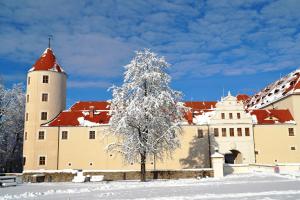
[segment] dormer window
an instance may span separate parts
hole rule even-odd
[[[42,83],[48,83],[49,81],[49,76],[47,75],[43,75]]]

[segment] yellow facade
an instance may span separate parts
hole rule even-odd
[[[211,167],[210,162],[210,155],[216,151],[229,156],[233,151],[239,153],[234,163],[251,163],[300,162],[300,136],[298,132],[300,128],[300,95],[296,94],[288,96],[264,108],[267,109],[289,109],[297,124],[278,124],[268,125],[254,124],[250,114],[245,111],[243,103],[238,101],[235,97],[229,95],[217,103],[209,122],[196,125],[186,123],[182,125],[182,133],[180,137],[181,147],[173,152],[172,157],[168,157],[163,160],[151,158],[147,159],[147,169],[181,169]],[[71,126],[49,127],[43,124],[52,120],[65,109],[66,97],[66,73],[41,69],[40,71],[29,71],[27,78],[26,107],[24,136],[24,155],[25,161],[24,170],[35,170],[42,169],[51,170],[74,169],[97,170],[136,170],[140,168],[139,164],[124,163],[121,155],[115,152],[108,152],[105,147],[117,139],[108,133],[109,125],[100,125],[96,127]],[[96,131],[95,139],[89,139],[89,131]],[[294,128],[294,136],[289,136],[288,128]],[[48,76],[48,83],[43,83],[43,76]],[[46,119],[42,119],[43,112],[47,114]],[[63,132],[67,133],[67,137],[63,139]],[[42,94],[47,94],[46,102]],[[222,130],[226,130],[226,135],[222,135]],[[218,135],[214,134],[217,128]],[[247,128],[249,135],[245,134]],[[200,129],[202,134],[198,135]]]

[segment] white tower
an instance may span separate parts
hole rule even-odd
[[[51,157],[55,157],[54,153],[49,154],[49,147],[55,152],[58,136],[54,133],[58,131],[45,130],[40,125],[51,120],[63,110],[65,109],[66,101],[66,74],[56,61],[55,56],[51,48],[47,48],[29,71],[27,75],[26,109],[25,116],[24,139],[24,146],[23,150],[24,162],[24,170],[33,169],[46,169],[50,167],[50,164],[54,169],[56,164],[54,160],[50,162]]]

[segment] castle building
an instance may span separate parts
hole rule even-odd
[[[293,163],[300,162],[300,156],[298,152],[300,147],[300,135],[296,134],[300,127],[300,69],[268,86],[260,92],[251,97],[244,95],[232,96],[229,92],[226,97],[222,97],[219,102],[185,102],[185,106],[192,108],[186,115],[186,120],[182,122],[181,147],[176,149],[172,157],[167,158],[162,161],[154,158],[149,158],[147,162],[147,169],[178,169],[211,167],[210,155],[217,151],[225,155],[225,162],[234,164],[288,162]],[[36,170],[41,169],[50,170],[73,169],[98,170],[120,170],[139,169],[139,164],[126,164],[119,153],[107,151],[105,147],[118,139],[109,134],[109,103],[105,101],[78,101],[68,109],[65,108],[66,100],[66,87],[67,75],[57,61],[52,49],[47,48],[29,71],[27,76],[26,106],[24,136],[24,170]]]

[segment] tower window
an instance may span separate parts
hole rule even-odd
[[[250,136],[250,129],[249,128],[245,128],[245,136]]]
[[[219,136],[219,129],[218,128],[214,128],[214,136],[217,137]]]
[[[30,85],[30,77],[28,77],[27,84]]]
[[[234,135],[234,128],[230,128],[230,136],[233,137]]]
[[[39,165],[45,165],[46,161],[46,157],[44,156],[40,156],[39,159]]]
[[[44,140],[45,138],[45,132],[43,131],[39,131],[38,134],[38,139],[40,140]]]
[[[29,95],[27,95],[26,97],[26,101],[28,104],[29,100]]]
[[[62,139],[64,140],[68,139],[68,131],[62,131]]]
[[[198,129],[198,138],[203,138],[203,130],[202,129]]]
[[[47,120],[47,112],[41,112],[41,120]]]
[[[288,128],[289,136],[294,136],[295,135],[294,132],[294,128]]]
[[[237,128],[237,130],[238,136],[242,136],[242,128]]]
[[[231,113],[229,113],[229,119],[233,119],[233,114]]]
[[[95,131],[89,131],[89,139],[95,139]]]
[[[42,96],[42,100],[43,102],[47,102],[48,100],[48,94],[47,93],[43,93]]]
[[[28,117],[28,113],[26,113],[25,117],[25,121],[28,121],[29,115]]]
[[[27,132],[25,132],[24,135],[24,140],[27,140]]]
[[[49,76],[47,75],[43,75],[43,79],[42,82],[44,83],[48,83],[49,81]]]
[[[225,113],[221,113],[221,119],[225,119]]]
[[[241,117],[240,113],[237,113],[237,119],[240,119]]]
[[[222,136],[225,137],[226,137],[226,128],[222,128]]]
[[[26,157],[24,155],[23,160],[23,166],[25,166],[26,162]]]

